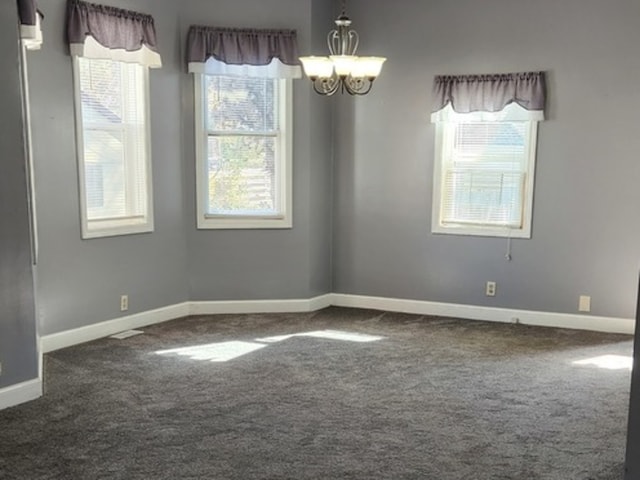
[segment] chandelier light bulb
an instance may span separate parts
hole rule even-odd
[[[340,77],[347,76],[351,74],[352,70],[354,70],[355,66],[358,62],[358,57],[351,55],[331,55],[329,58],[333,65],[336,73]]]
[[[324,79],[332,77],[334,65],[330,59],[326,57],[312,56],[300,57],[299,59],[302,63],[305,74],[310,78],[317,78]]]
[[[387,59],[383,57],[372,57],[359,57],[359,67],[364,71],[364,76],[370,78],[374,78],[378,77],[381,72],[383,64]]]

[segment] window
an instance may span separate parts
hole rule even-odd
[[[297,53],[297,35],[295,30],[252,29],[191,26],[187,36],[187,56],[189,72],[194,74],[195,92],[195,115],[197,226],[202,229],[292,228],[292,79],[302,76]]]
[[[91,238],[153,231],[148,110],[148,71],[146,67],[138,64],[110,60],[94,59],[74,56],[74,73],[76,97],[76,112],[79,178],[80,182],[82,233],[83,238]]]
[[[530,238],[532,217],[537,133],[537,122],[543,120],[546,100],[546,88],[545,71],[499,74],[439,75],[434,78],[432,97],[433,102],[431,119],[436,125],[436,144],[433,193],[432,232],[438,233],[503,237]]]
[[[532,121],[509,121],[499,119],[505,115],[481,113],[457,114],[452,112],[447,121],[438,122],[436,129],[436,164],[434,180],[434,205],[432,221],[432,232],[439,233],[530,238],[537,123]]]
[[[213,228],[229,229],[238,228],[288,228],[292,227],[291,212],[291,80],[235,75],[217,75],[195,74],[198,228],[204,229]]]

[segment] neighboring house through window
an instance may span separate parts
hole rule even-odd
[[[537,121],[542,120],[545,97],[544,75],[537,73],[496,75],[448,76],[436,77],[434,88],[435,107],[432,119],[436,125],[436,142],[432,223],[432,233],[529,238],[531,234],[537,130]]]
[[[292,224],[292,79],[301,75],[295,54],[295,31],[223,29],[203,27],[191,27],[189,34],[189,71],[194,73],[196,126],[197,225],[200,229],[269,228],[290,228]],[[207,45],[210,51],[200,50],[201,45]],[[276,48],[264,49],[267,44]]]

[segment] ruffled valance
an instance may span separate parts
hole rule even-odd
[[[17,0],[20,23],[20,36],[27,49],[36,50],[40,48],[42,44],[42,35],[41,26],[42,14],[38,9],[35,0]]]
[[[69,0],[67,16],[67,37],[72,55],[98,59],[108,59],[132,63],[136,63],[152,68],[161,68],[161,59],[157,49],[157,42],[153,16],[114,7],[93,4],[78,0]]]
[[[193,26],[189,30],[187,40],[187,59],[189,72],[194,73],[237,75],[276,78],[301,78],[301,71],[298,60],[297,35],[296,30],[241,29]]]
[[[464,75],[454,76],[444,75],[435,77],[433,87],[432,121],[443,121],[442,116],[448,112],[454,112],[458,114],[477,112],[495,113],[504,111],[511,105],[508,110],[521,117],[525,117],[529,120],[539,121],[544,119],[544,111],[546,100],[546,85],[544,72],[525,72],[521,73],[474,75]]]

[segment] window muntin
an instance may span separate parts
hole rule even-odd
[[[196,75],[196,96],[202,108],[201,112],[196,111],[198,170],[198,228],[289,228],[291,224],[291,174],[290,145],[291,141],[289,121],[290,113],[290,81],[280,79],[217,75]]]
[[[153,231],[151,196],[148,111],[148,82],[147,69],[141,65],[116,61],[74,57],[74,68],[76,91],[77,129],[82,227],[83,238],[99,237]]]
[[[466,114],[457,116],[456,120],[437,122],[436,163],[434,182],[434,203],[432,229],[433,233],[448,233],[468,235],[530,237],[537,122],[523,121],[488,120],[486,115]]]

